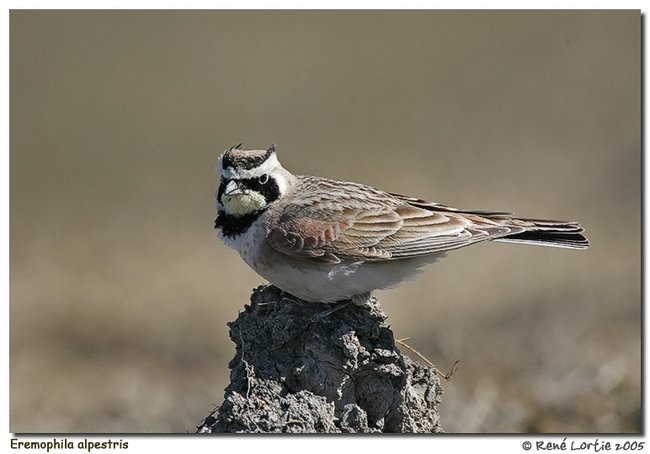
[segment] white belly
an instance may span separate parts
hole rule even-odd
[[[265,244],[265,234],[262,223],[256,223],[244,233],[234,238],[222,238],[228,246],[234,248],[252,269],[275,286],[303,300],[324,303],[348,299],[355,295],[392,287],[416,276],[422,266],[435,261],[444,254],[429,255],[414,259],[374,262],[361,262],[333,265],[313,265],[293,259],[278,252],[270,250]]]
[[[366,263],[360,262],[352,264],[313,268],[301,268],[292,266],[272,267],[260,274],[276,286],[287,292],[307,301],[320,302],[331,302],[348,299],[353,296],[379,289],[389,288],[416,276],[423,265],[435,261],[435,257],[429,256],[416,260],[412,259],[404,260]]]

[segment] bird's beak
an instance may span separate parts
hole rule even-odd
[[[230,181],[229,181],[225,189],[223,194],[227,196],[235,195],[241,193],[242,189],[240,188],[239,184],[236,180],[232,180]]]

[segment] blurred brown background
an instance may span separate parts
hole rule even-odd
[[[280,160],[293,172],[354,180],[468,209],[512,210],[523,216],[581,221],[593,245],[585,252],[505,244],[483,244],[455,252],[413,282],[379,294],[397,337],[412,337],[411,344],[444,370],[460,359],[460,368],[445,386],[442,425],[451,432],[624,432],[640,430],[640,191],[640,15],[638,11],[565,12],[171,11],[12,11],[11,24],[11,432],[190,432],[222,397],[233,352],[226,325],[246,303],[252,288],[262,282],[236,254],[219,243],[213,230],[216,157],[227,147],[241,141],[253,149],[277,143]]]

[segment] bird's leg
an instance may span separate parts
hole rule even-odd
[[[322,320],[326,318],[335,312],[348,307],[351,301],[349,300],[343,300],[333,304],[333,307],[317,314],[313,317],[312,321]]]
[[[371,296],[371,292],[366,292],[356,295],[352,296],[350,299],[337,301],[338,302],[333,303],[333,307],[317,314],[312,318],[312,322],[325,319],[334,313],[347,307],[351,304],[358,307],[366,307],[370,306]]]

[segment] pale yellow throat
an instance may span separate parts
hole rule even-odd
[[[266,207],[266,201],[263,195],[255,191],[243,191],[234,194],[222,196],[222,203],[227,213],[236,216],[241,216],[252,213]]]

